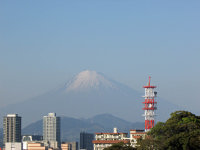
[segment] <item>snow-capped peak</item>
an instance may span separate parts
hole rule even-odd
[[[67,87],[67,91],[75,90],[88,89],[97,89],[101,87],[106,88],[113,88],[115,87],[113,83],[107,79],[102,75],[98,73],[95,71],[86,70],[82,72],[81,72],[76,76],[75,77],[75,78],[68,83]]]

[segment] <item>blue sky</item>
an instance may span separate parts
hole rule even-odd
[[[200,39],[200,2],[196,0],[192,1],[186,1],[182,0],[174,1],[162,1],[154,0],[150,1],[114,0],[104,0],[94,1],[90,0],[68,1],[53,1],[49,0],[37,1],[31,1],[24,0],[16,1],[2,0],[0,3],[0,104],[3,106],[28,99],[63,85],[69,79],[74,75],[86,69],[93,70],[100,72],[139,91],[143,91],[142,86],[147,83],[148,75],[152,75],[152,82],[158,86],[158,95],[163,98],[176,104],[180,105],[193,112],[198,112],[200,103],[199,97],[200,73],[200,47],[199,43]]]

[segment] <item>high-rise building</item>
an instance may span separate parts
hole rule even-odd
[[[53,148],[57,148],[60,147],[60,117],[56,117],[56,113],[49,113],[48,116],[44,116],[43,119],[43,140],[45,144],[46,145]]]
[[[21,117],[16,114],[9,114],[6,116],[4,116],[3,123],[3,142],[5,148],[5,143],[10,143],[21,142]]]
[[[90,133],[82,132],[80,134],[80,149],[93,150],[93,145],[92,141],[94,140],[94,134]]]

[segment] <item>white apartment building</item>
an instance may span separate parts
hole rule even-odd
[[[144,139],[146,135],[147,134],[143,131],[145,130],[130,130],[130,137],[128,137],[128,133],[121,133],[117,132],[117,128],[114,128],[114,132],[112,133],[95,133],[95,140],[93,140],[94,150],[103,150],[104,148],[112,146],[114,144],[122,142],[126,144],[130,144],[130,146],[135,147],[136,147],[137,143],[137,139],[142,138]]]
[[[48,116],[44,116],[43,119],[43,140],[45,144],[45,146],[51,147],[52,148],[56,148],[60,147],[60,117],[56,117],[56,113],[48,113]]]
[[[114,128],[114,132],[112,133],[95,133],[95,140],[93,140],[94,148],[94,150],[102,150],[107,147],[112,146],[112,144],[118,143],[122,142],[127,144],[131,142],[130,141],[127,136],[129,134],[127,133],[119,133],[117,132],[117,128]]]

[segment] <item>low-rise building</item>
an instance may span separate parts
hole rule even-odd
[[[20,142],[6,142],[5,145],[5,150],[22,150],[22,143]]]
[[[62,143],[61,146],[61,150],[71,150],[71,144],[66,143]]]
[[[36,142],[28,142],[28,144],[27,145],[29,146],[27,146],[28,150],[48,150],[48,147],[44,146],[44,143]]]
[[[141,138],[144,139],[146,135],[146,131],[145,133],[144,130],[130,130],[130,137],[128,137],[128,133],[121,133],[117,132],[117,128],[114,128],[114,132],[112,133],[96,133],[95,136],[95,140],[93,140],[94,150],[103,150],[104,148],[112,146],[114,144],[122,142],[126,144],[130,144],[130,146],[135,147],[136,147],[137,143],[137,139]]]
[[[114,132],[112,133],[95,133],[95,140],[93,140],[94,148],[94,150],[102,150],[107,147],[111,146],[113,144],[122,142],[127,144],[131,142],[130,141],[128,137],[128,133],[119,133],[117,130],[117,128],[114,128]]]
[[[38,143],[42,142],[42,136],[40,135],[24,135],[22,136],[23,150],[28,150],[28,143]]]
[[[64,150],[78,150],[78,142],[63,142],[61,145],[61,149]]]

